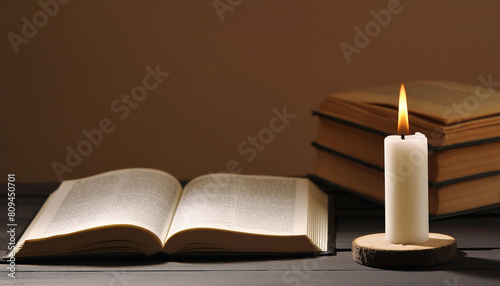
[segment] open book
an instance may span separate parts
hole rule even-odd
[[[205,175],[192,180],[183,189],[177,179],[162,171],[150,169],[137,168],[109,172],[78,180],[64,181],[56,191],[51,194],[12,251],[7,255],[18,258],[59,257],[79,255],[119,253],[141,253],[147,255],[161,253],[174,254],[216,252],[282,253],[303,253],[327,250],[328,214],[327,196],[307,179],[224,174]]]

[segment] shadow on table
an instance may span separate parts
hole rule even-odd
[[[108,266],[112,267],[121,266],[134,266],[155,265],[170,262],[205,263],[240,262],[274,260],[284,260],[306,258],[310,258],[328,255],[333,255],[330,253],[309,253],[287,254],[266,253],[262,254],[248,253],[226,253],[201,253],[194,254],[172,255],[160,254],[152,256],[147,256],[140,254],[126,254],[107,256],[88,256],[58,257],[39,259],[16,259],[16,264],[55,265],[53,266],[64,265],[93,266]]]
[[[463,250],[459,250],[457,258],[453,261],[447,264],[437,266],[421,268],[416,271],[420,271],[447,270],[454,272],[460,272],[460,274],[464,274],[470,276],[486,278],[491,278],[500,279],[500,257],[497,259],[480,258],[476,257],[469,257]],[[480,271],[482,270],[498,270],[496,271]]]
[[[450,270],[457,271],[464,274],[472,276],[478,276],[488,278],[493,278],[500,279],[500,256],[496,259],[492,259],[472,257],[468,257],[466,253],[462,251],[459,251],[457,259],[448,265]],[[498,270],[496,271],[483,271],[479,272],[476,270]]]

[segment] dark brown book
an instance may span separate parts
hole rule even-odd
[[[477,141],[438,147],[429,144],[429,181],[433,183],[440,183],[448,181],[481,174],[493,172],[500,172],[500,138],[490,138]],[[318,116],[319,124],[316,142],[331,149],[374,165],[383,168],[384,162],[384,138],[389,135],[381,131],[363,126],[354,123],[317,112],[312,113]]]
[[[314,175],[318,178],[330,183],[340,189],[355,193],[379,202],[383,203],[385,187],[384,184],[384,173],[383,168],[373,165],[363,161],[335,151],[313,142],[316,149],[317,155],[317,163]],[[499,188],[500,184],[500,174],[485,174],[463,180],[457,180],[444,184],[429,184],[429,211],[431,215],[446,215],[489,206],[492,207],[500,204]]]
[[[500,199],[497,192],[500,188],[500,92],[482,87],[443,81],[414,81],[405,84],[408,103],[410,134],[421,132],[427,136],[429,147],[429,181],[430,213],[436,215],[453,213],[498,204]],[[384,138],[388,135],[397,134],[398,104],[400,83],[329,95],[322,103],[318,111],[313,112],[320,119],[316,146],[318,162],[315,175],[343,188],[379,201],[384,200]]]

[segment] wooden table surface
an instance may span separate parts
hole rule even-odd
[[[335,242],[337,250],[335,255],[331,256],[285,259],[225,259],[181,261],[157,261],[124,259],[106,260],[86,260],[16,265],[16,280],[7,277],[8,271],[5,264],[1,265],[1,274],[0,285],[161,285],[242,285],[272,284],[283,285],[440,285],[448,286],[469,285],[500,285],[500,211],[497,209],[430,222],[430,231],[448,234],[458,239],[459,256],[455,261],[445,265],[418,269],[396,270],[384,270],[357,265],[351,258],[351,241],[361,235],[384,231],[384,214],[381,206],[344,193],[336,193],[334,197],[335,203]],[[57,184],[42,184],[38,185],[21,185],[17,188],[16,206],[17,234],[24,229],[45,200],[46,196],[57,187]],[[3,255],[7,246],[7,229],[6,191],[1,196],[0,230],[3,234],[0,243],[0,249]]]

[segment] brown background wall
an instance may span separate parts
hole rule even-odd
[[[0,34],[0,143],[1,181],[5,181],[7,172],[16,172],[18,182],[49,182],[58,180],[51,164],[55,161],[65,165],[66,145],[74,148],[85,139],[82,130],[96,129],[103,118],[109,118],[115,129],[103,136],[103,140],[69,172],[62,175],[63,179],[76,178],[124,167],[149,167],[163,169],[182,179],[191,178],[208,172],[225,170],[228,162],[238,163],[243,173],[286,175],[303,175],[314,170],[314,152],[309,143],[314,139],[316,120],[309,114],[330,93],[382,84],[421,79],[453,80],[477,85],[477,76],[492,74],[493,78],[500,82],[500,31],[498,27],[499,1],[400,1],[401,12],[393,15],[389,23],[348,63],[338,45],[343,41],[354,46],[355,26],[362,28],[375,18],[369,12],[385,9],[390,1],[243,1],[220,19],[211,1],[72,1],[64,5],[24,43],[18,45],[16,54],[7,34],[12,33],[22,36],[23,16],[33,22],[33,15],[43,10],[36,1],[4,1],[0,2],[1,19]],[[154,68],[159,63],[161,71],[170,73],[123,121],[111,108],[111,103],[141,84],[148,65]],[[238,145],[270,125],[274,108],[281,109],[297,116],[249,162],[250,155],[238,151]]]

